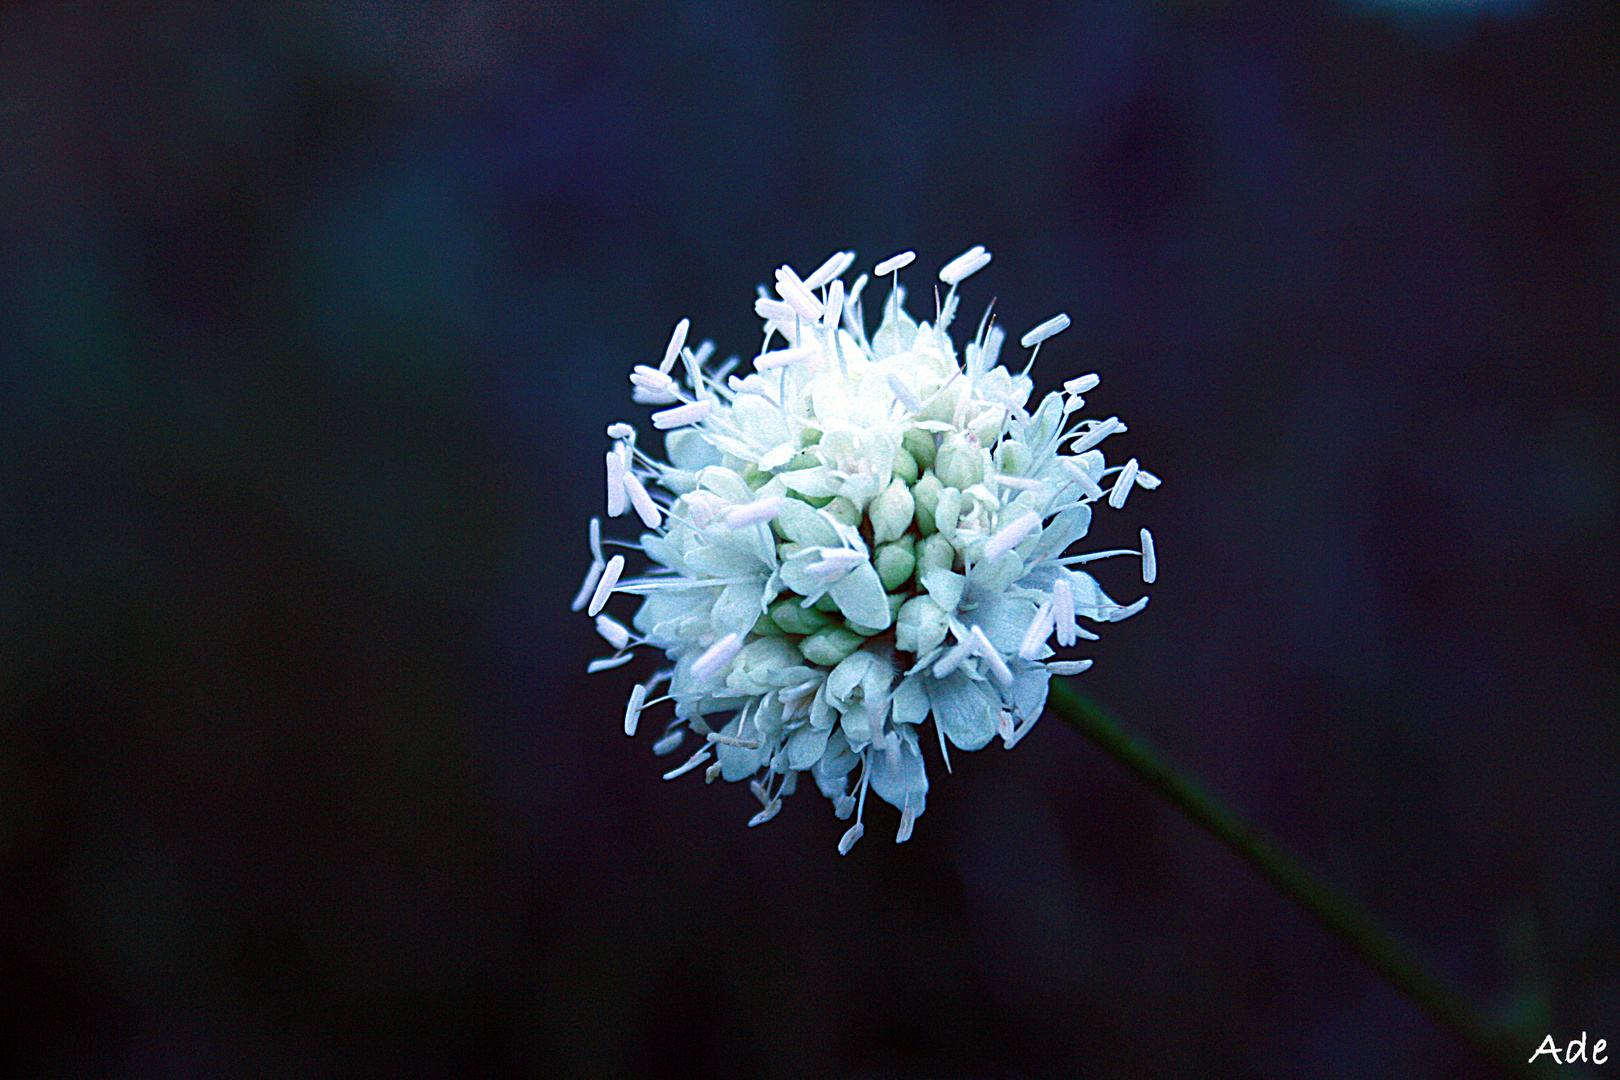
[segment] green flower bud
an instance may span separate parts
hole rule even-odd
[[[826,505],[825,509],[834,519],[845,525],[858,526],[862,516],[861,510],[849,499],[841,495],[833,497]]]
[[[881,544],[905,534],[911,524],[916,503],[911,489],[902,478],[895,477],[883,492],[874,499],[869,511],[873,529],[873,542]]]
[[[936,531],[936,526],[934,514],[943,486],[933,472],[926,472],[911,490],[915,501],[915,518],[919,531],[925,536]]]
[[[964,489],[982,481],[984,477],[988,455],[978,443],[957,432],[953,432],[946,436],[937,453],[934,470],[943,485],[948,488]]]
[[[800,599],[795,596],[780,600],[771,607],[769,613],[771,621],[782,631],[792,634],[812,634],[829,625],[831,621],[824,613],[815,609],[802,607]]]
[[[914,459],[920,469],[927,469],[933,466],[936,452],[936,443],[934,433],[917,428],[912,428],[903,435],[903,447]]]
[[[865,641],[861,636],[842,626],[829,626],[800,641],[799,649],[806,659],[815,664],[832,667],[840,663],[854,652]]]
[[[915,459],[905,449],[901,448],[896,451],[891,468],[894,474],[904,480],[909,484],[916,482],[920,474],[919,468]]]
[[[913,553],[900,543],[893,543],[880,546],[877,550],[874,561],[875,568],[886,592],[891,592],[901,586],[912,576],[916,566],[916,559]]]
[[[920,545],[916,557],[916,575],[919,582],[926,573],[936,569],[951,570],[957,555],[954,547],[943,535],[935,534],[924,539]]]
[[[933,599],[925,595],[912,597],[901,608],[896,618],[896,649],[920,655],[933,649],[943,642],[948,630],[948,619],[945,612]],[[808,648],[801,647],[808,657]]]

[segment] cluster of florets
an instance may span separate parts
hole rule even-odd
[[[659,366],[637,365],[630,377],[635,401],[662,407],[651,419],[665,435],[666,463],[639,450],[635,428],[616,422],[606,458],[608,516],[636,513],[648,530],[635,545],[654,565],[644,577],[624,578],[625,555],[604,558],[599,520],[591,520],[592,564],[573,608],[586,610],[616,652],[589,665],[593,673],[627,663],[637,645],[656,647],[672,662],[631,691],[623,725],[632,736],[644,710],[671,701],[674,714],[653,752],[673,753],[690,729],[703,743],[667,780],[705,766],[707,779],[748,780],[762,807],[748,824],[770,820],[807,770],[842,819],[856,818],[838,845],[843,854],[860,838],[868,788],[901,811],[897,841],[908,839],[929,790],[919,734],[930,716],[948,769],[949,746],[976,751],[999,735],[1009,749],[1029,731],[1043,711],[1050,676],[1079,673],[1092,663],[1056,653],[1094,636],[1079,621],[1118,622],[1147,603],[1117,604],[1077,565],[1112,555],[1138,556],[1146,584],[1157,575],[1152,537],[1142,529],[1140,550],[1067,554],[1088,531],[1094,501],[1122,509],[1132,488],[1159,485],[1134,459],[1109,468],[1098,444],[1127,428],[1118,418],[1074,420],[1097,376],[1082,375],[1026,412],[1032,382],[996,363],[1005,336],[987,311],[960,362],[949,332],[957,307],[956,285],[992,258],[977,246],[940,269],[948,291],[931,326],[907,315],[898,271],[915,258],[910,251],[877,264],[875,276],[895,275],[877,331],[868,338],[861,297],[868,275],[843,286],[854,253],[840,252],[804,279],[786,265],[777,270],[775,296],[762,289],[754,307],[765,323],[764,343],[749,375],[736,375],[737,358],[711,366],[712,343],[687,348],[688,321],[679,322]],[[614,592],[643,597],[630,629],[602,611]],[[1060,314],[1022,336],[1032,350],[1070,323]]]

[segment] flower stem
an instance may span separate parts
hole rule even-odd
[[[1126,731],[1109,713],[1068,687],[1065,680],[1052,680],[1048,708],[1231,849],[1263,877],[1347,945],[1385,979],[1483,1055],[1517,1077],[1535,1075],[1516,1050],[1469,1006],[1457,991],[1407,949],[1363,907],[1293,859],[1275,841],[1178,772],[1139,737]]]

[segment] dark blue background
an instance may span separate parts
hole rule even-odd
[[[1620,1038],[1620,778],[1617,537],[1620,170],[1614,9],[1594,3],[778,3],[383,3],[332,5],[10,3],[0,14],[0,467],[0,860],[0,1058],[33,1077],[831,1076],[852,1077],[1474,1077],[1486,1069],[1216,845],[1051,718],[1014,751],[960,755],[903,848],[885,806],[848,859],[827,802],[806,790],[760,830],[741,786],[658,781],[664,762],[617,730],[630,672],[582,676],[602,643],[567,606],[586,564],[586,519],[601,511],[605,424],[646,415],[628,401],[628,368],[656,359],[679,316],[727,352],[757,345],[752,289],[785,260],[807,272],[833,250],[921,253],[913,284],[975,242],[996,257],[967,287],[967,318],[992,296],[1013,334],[1062,309],[1076,324],[1042,351],[1039,387],[1099,370],[1093,407],[1132,424],[1118,445],[1166,481],[1098,523],[1103,546],[1155,529],[1162,579],[1145,614],[1107,630],[1080,685],[1373,908],[1485,1009],[1540,1036]]]

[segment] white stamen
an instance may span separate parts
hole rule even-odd
[[[1117,478],[1110,492],[1108,500],[1110,506],[1116,510],[1124,507],[1130,491],[1134,485],[1139,467],[1137,459],[1133,457],[1126,464]]]
[[[988,663],[993,677],[1003,686],[1010,686],[1013,681],[1012,673],[998,651],[988,639],[979,625],[975,624],[969,632],[973,645],[973,651]]]
[[[1156,581],[1157,569],[1156,552],[1152,535],[1148,529],[1142,527],[1140,534],[1142,549],[1142,575],[1144,583],[1152,584]]]
[[[817,353],[813,347],[802,346],[762,353],[754,358],[754,366],[758,372],[787,366],[813,357]]]
[[[682,765],[663,774],[663,780],[672,780],[691,771],[710,759],[711,754],[708,748],[704,747],[700,749]]]
[[[605,566],[601,560],[597,559],[592,562],[588,570],[580,590],[571,605],[571,610],[576,612],[583,609],[593,594]]]
[[[847,293],[844,309],[845,313],[845,323],[852,333],[864,332],[857,317],[860,311],[860,297],[869,280],[867,274],[863,273],[857,276]]]
[[[1023,348],[1029,348],[1042,342],[1067,328],[1071,323],[1070,317],[1063,312],[1038,325],[1023,335],[1020,341]]]
[[[1060,573],[1053,586],[1052,598],[1056,633],[1058,642],[1062,646],[1069,646],[1075,643],[1078,633],[1072,587],[1067,577]]]
[[[1016,736],[1013,718],[1011,712],[1006,709],[1001,709],[998,714],[997,735],[1003,739],[1004,749],[1011,749]]]
[[[864,833],[864,824],[858,821],[844,833],[838,844],[838,851],[840,855],[847,855],[849,851]]]
[[[883,277],[907,266],[916,259],[916,252],[909,250],[897,254],[877,264],[872,272],[875,277]]]
[[[1100,384],[1100,377],[1095,374],[1089,374],[1067,381],[1063,385],[1064,389],[1068,394],[1078,396],[1088,392]]]
[[[780,496],[769,496],[751,502],[734,506],[726,512],[726,523],[732,528],[740,528],[771,520],[778,514],[785,503],[785,499]]]
[[[1111,417],[1106,420],[1094,423],[1088,432],[1076,438],[1071,445],[1071,453],[1078,455],[1094,447],[1110,435],[1125,430],[1124,424],[1116,417]]]
[[[697,401],[651,414],[655,429],[668,430],[699,422],[707,418],[714,408],[714,398],[704,398]]]
[[[604,562],[604,558],[601,545],[600,519],[593,517],[590,524],[589,533],[589,546],[595,561],[599,563]]]
[[[1040,516],[1032,512],[1026,512],[1017,518],[1005,525],[986,542],[983,552],[983,559],[988,560],[995,559],[1010,551],[1031,534],[1039,529],[1041,520]]]
[[[650,749],[655,756],[665,756],[677,749],[684,740],[685,736],[685,729],[677,728],[668,732],[657,741]]]
[[[842,276],[855,259],[855,254],[852,250],[835,253],[803,281],[806,288],[812,290],[817,289]]]
[[[899,827],[896,836],[896,843],[903,843],[910,839],[917,816],[908,802],[903,811]]]
[[[599,614],[595,620],[595,625],[598,632],[616,650],[624,650],[630,639],[630,630],[607,614]]]
[[[847,820],[856,809],[856,800],[854,796],[847,794],[836,797],[834,803],[835,816],[839,820]]]
[[[743,633],[733,632],[721,638],[708,648],[692,665],[691,677],[701,683],[709,681],[731,662],[741,650],[743,643]]]
[[[1136,479],[1136,485],[1145,489],[1150,490],[1156,489],[1160,485],[1161,481],[1156,475],[1150,473],[1145,470],[1139,470]]]
[[[619,667],[635,658],[633,653],[625,653],[613,657],[597,659],[590,662],[587,667],[587,674],[593,674]]]
[[[625,557],[621,554],[616,554],[608,562],[587,609],[587,614],[593,618],[602,611],[608,598],[613,591],[625,566]]]
[[[780,811],[782,803],[779,798],[773,800],[747,822],[748,827],[753,827],[769,821]]]
[[[860,552],[843,548],[821,548],[822,555],[821,559],[807,566],[804,572],[820,581],[831,582],[841,578],[866,560]]]
[[[758,740],[746,739],[711,731],[705,737],[710,744],[720,744],[733,747],[752,750],[759,748],[760,744]]]
[[[684,350],[683,354],[688,356],[694,365],[701,366],[712,356],[715,350],[715,345],[713,341],[707,339],[700,343],[696,350]]]
[[[934,665],[933,672],[936,679],[944,679],[954,672],[968,657],[972,648],[972,639],[971,634],[960,638],[956,644],[939,660]]]
[[[635,399],[639,402],[649,404],[668,404],[679,400],[678,388],[672,376],[645,365],[637,365],[630,376],[630,380],[635,389]]]
[[[667,374],[671,370],[685,343],[690,326],[690,321],[686,318],[682,318],[675,327],[663,358],[658,368],[659,372]]]
[[[1028,627],[1020,645],[1019,654],[1022,659],[1035,660],[1041,648],[1054,629],[1055,621],[1053,616],[1054,606],[1052,600],[1046,600],[1037,610]]]
[[[624,478],[628,475],[623,458],[614,450],[609,450],[606,454],[607,510],[608,517],[619,517],[629,508]]]
[[[976,245],[946,264],[939,272],[939,280],[948,285],[954,286],[989,263],[992,257],[982,246]]]
[[[757,315],[767,320],[785,324],[790,326],[794,323],[797,313],[792,306],[784,302],[768,297],[763,296],[756,299],[754,306]]]
[[[631,504],[648,528],[657,529],[661,523],[662,517],[659,509],[648,493],[640,480],[634,473],[627,470],[624,474],[624,486],[628,493]]]
[[[1058,460],[1063,468],[1074,480],[1080,484],[1082,491],[1088,499],[1100,498],[1104,493],[1083,463],[1075,458],[1060,456]]]
[[[908,386],[892,372],[886,372],[885,376],[887,383],[896,399],[900,401],[910,413],[915,413],[921,410],[922,403]]]
[[[633,441],[636,435],[635,429],[626,422],[616,422],[609,425],[606,431],[608,437],[616,441]]]
[[[639,721],[639,716],[644,704],[648,690],[645,684],[636,684],[632,690],[625,710],[623,726],[625,735],[634,737]]]
[[[1058,676],[1066,676],[1078,674],[1090,668],[1094,661],[1090,659],[1062,661],[1049,662],[1046,666],[1048,671],[1052,674]]]
[[[844,306],[844,286],[842,280],[834,279],[829,288],[821,326],[829,330],[836,330],[843,314]]]
[[[1101,614],[1105,615],[1108,621],[1115,622],[1121,621],[1139,612],[1146,607],[1150,598],[1146,596],[1129,605],[1102,610]]]
[[[813,323],[819,321],[823,312],[823,305],[804,284],[790,266],[784,265],[776,271],[777,292],[794,310],[802,319]]]
[[[1044,488],[1044,482],[1032,478],[1011,476],[998,473],[994,479],[1002,486],[1018,490],[1038,490]]]

